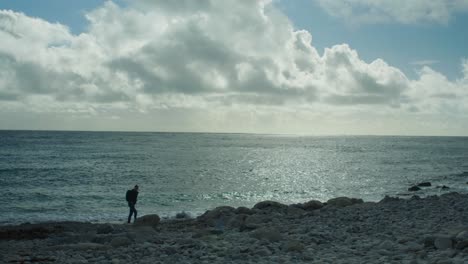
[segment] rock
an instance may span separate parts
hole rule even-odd
[[[252,237],[253,237],[260,240],[266,240],[270,242],[277,242],[282,240],[283,238],[280,232],[277,230],[276,229],[263,227],[252,232]]]
[[[307,211],[310,211],[320,209],[324,206],[323,203],[317,200],[311,200],[307,202],[302,204],[301,207],[303,209]]]
[[[452,248],[452,240],[450,237],[446,236],[436,236],[434,240],[434,246],[439,250],[444,250]]]
[[[26,226],[18,229],[0,231],[0,239],[11,240],[26,240],[39,239],[43,239],[48,238],[49,234],[53,232],[53,230],[40,226],[39,226],[31,225],[33,226],[25,225]]]
[[[335,198],[328,200],[326,204],[329,205],[337,207],[343,207],[350,206],[356,204],[363,203],[363,201],[362,199],[358,199],[345,197],[339,197]]]
[[[246,218],[245,219],[245,220],[242,227],[248,230],[249,229],[255,229],[264,224],[271,221],[271,219],[269,216],[265,215],[255,214],[256,215],[251,215]]]
[[[394,248],[394,244],[391,242],[387,240],[386,240],[380,244],[379,247],[380,249],[391,250]]]
[[[111,240],[110,245],[113,247],[117,247],[128,246],[132,243],[130,239],[125,236],[118,236],[120,237],[116,237]]]
[[[214,208],[216,209],[206,211],[206,212],[197,218],[197,220],[205,223],[211,226],[213,226],[218,225],[220,221],[227,222],[229,218],[230,218],[235,215],[235,208],[234,208],[230,206],[221,206],[221,207]]]
[[[97,234],[108,234],[113,232],[114,230],[113,226],[109,224],[103,224],[105,225],[100,225],[97,229]]]
[[[190,219],[192,218],[191,214],[188,213],[184,211],[182,212],[180,212],[176,214],[176,219]]]
[[[135,225],[140,226],[154,226],[158,225],[160,221],[160,217],[156,214],[151,214],[149,215],[145,215],[136,219],[135,224]]]
[[[283,249],[288,252],[300,252],[304,250],[305,248],[304,243],[303,245],[300,241],[294,240],[290,240],[292,241],[287,241],[284,246]]]
[[[421,190],[421,188],[417,186],[413,186],[409,188],[408,187],[408,191],[417,191]]]
[[[405,246],[405,251],[414,252],[422,250],[424,248],[423,245],[419,244],[415,242],[409,241],[411,242],[408,242]]]
[[[284,210],[288,208],[288,206],[274,201],[263,201],[254,205],[253,209],[264,210]]]
[[[262,256],[269,256],[271,255],[271,251],[264,247],[263,247],[259,249],[254,252],[255,255]]]
[[[245,221],[248,216],[249,215],[241,214],[237,214],[228,220],[227,225],[229,227],[234,228],[238,228],[244,225]]]
[[[431,183],[429,182],[422,182],[420,183],[416,186],[423,187],[430,187],[431,185]]]
[[[458,233],[455,238],[455,242],[456,242],[455,248],[461,250],[467,248],[468,248],[468,231],[463,231],[459,233]]]
[[[252,210],[246,207],[239,207],[237,208],[236,208],[234,212],[237,214],[243,214],[250,215],[254,213]]]

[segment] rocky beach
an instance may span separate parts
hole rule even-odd
[[[133,224],[62,222],[0,226],[0,263],[220,263],[468,263],[468,194],[448,193],[442,195],[423,198],[417,196],[407,199],[386,197],[379,202],[365,202],[360,199],[341,197],[322,202],[313,200],[306,203],[287,205],[271,201],[260,202],[252,208],[222,206],[206,212],[195,219],[184,213],[178,214],[176,219],[161,219],[156,214],[143,216]]]

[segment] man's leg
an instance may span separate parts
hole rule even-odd
[[[133,215],[135,208],[134,210],[134,205],[130,203],[128,204],[129,206],[130,211],[129,209],[128,223],[132,222],[131,221],[132,213]]]
[[[134,217],[134,223],[136,221],[137,215],[137,211],[135,207],[133,205]]]

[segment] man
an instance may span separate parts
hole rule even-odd
[[[136,184],[132,190],[128,190],[126,194],[126,200],[130,209],[129,215],[128,218],[128,224],[129,222],[130,224],[132,215],[134,216],[134,222],[136,221],[137,215],[137,210],[135,209],[136,201],[137,203],[138,192],[139,187]]]

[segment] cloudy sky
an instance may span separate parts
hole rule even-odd
[[[72,1],[54,0],[0,0],[0,129],[103,130],[136,131],[231,132],[309,134],[436,135],[468,135],[468,0],[294,0],[184,0],[174,1],[152,0],[119,0],[111,1],[89,0]]]

